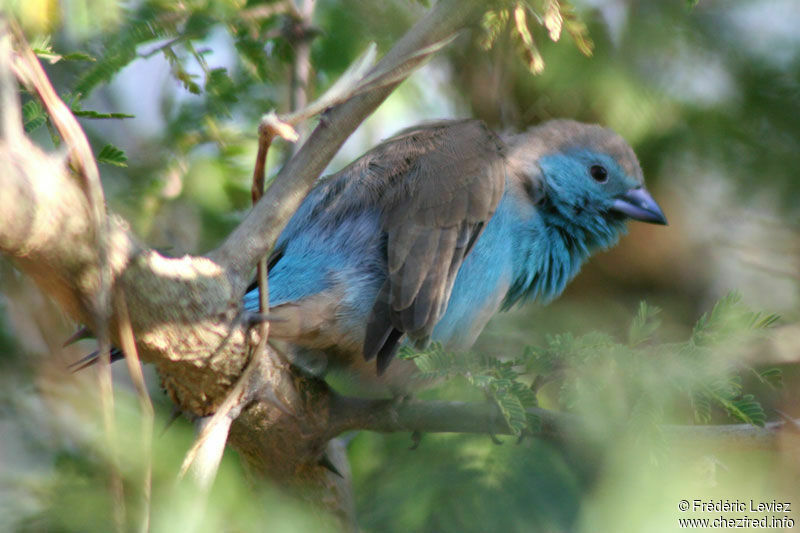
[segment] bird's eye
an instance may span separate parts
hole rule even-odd
[[[600,183],[605,183],[608,179],[608,173],[605,167],[598,165],[592,165],[589,170],[591,177],[596,181]]]

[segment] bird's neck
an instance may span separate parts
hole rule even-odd
[[[499,206],[496,214],[512,222],[513,259],[512,264],[512,281],[502,305],[503,309],[508,309],[516,303],[531,299],[546,303],[560,295],[570,280],[577,275],[582,265],[594,251],[613,246],[625,231],[625,223],[621,220],[611,220],[600,214],[578,209],[555,198],[546,196],[534,207],[527,198],[507,190]]]

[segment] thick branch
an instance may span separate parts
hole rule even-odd
[[[478,403],[451,401],[412,401],[404,402],[391,399],[370,399],[346,397],[335,397],[333,401],[330,429],[336,434],[351,430],[365,430],[388,432],[459,433],[498,434],[511,435],[513,433],[497,406],[491,402]],[[569,426],[575,426],[578,417],[541,409],[530,409],[531,414],[539,416],[541,423],[541,428],[537,435],[544,436],[554,436],[563,435]]]
[[[460,433],[512,435],[513,431],[507,424],[498,407],[492,403],[477,403],[446,401],[420,401],[400,402],[388,399],[369,399],[345,397],[334,397],[331,407],[330,431],[332,436],[351,430],[365,430],[387,432]],[[778,444],[781,431],[787,430],[787,421],[768,422],[764,427],[742,424],[693,426],[668,425],[662,426],[665,437],[675,442],[687,442],[704,449],[720,450],[725,449],[774,449]],[[531,436],[555,440],[560,440],[584,433],[582,419],[576,415],[531,407],[527,412],[537,417],[542,424]]]
[[[394,89],[413,70],[408,64],[419,65],[426,57],[418,52],[446,39],[472,21],[486,4],[481,0],[440,0],[392,49],[366,76],[370,77],[377,73],[384,73],[389,77],[398,71],[403,72],[386,85],[378,85],[330,109],[324,116],[305,144],[281,171],[265,195],[246,218],[216,251],[209,255],[226,266],[233,284],[244,289],[249,282],[251,273],[257,260],[268,253],[291,215],[297,209],[310,188],[344,142],[360,123],[382,103]]]

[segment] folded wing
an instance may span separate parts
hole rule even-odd
[[[429,124],[406,131],[380,145],[343,171],[363,178],[350,181],[349,186],[360,182],[361,194],[368,194],[381,210],[381,228],[386,234],[387,278],[377,297],[368,321],[364,345],[364,355],[367,360],[377,357],[378,371],[382,372],[389,364],[404,333],[419,343],[426,342],[436,324],[445,312],[456,275],[463,261],[497,207],[505,187],[505,157],[503,142],[480,121],[466,120]]]

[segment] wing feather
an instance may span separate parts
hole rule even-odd
[[[480,121],[466,120],[435,123],[408,130],[385,142],[341,172],[348,175],[347,190],[342,195],[349,204],[356,198],[364,205],[372,205],[381,210],[381,228],[387,235],[387,257],[388,281],[375,301],[367,327],[363,353],[368,360],[378,354],[383,369],[388,364],[403,333],[415,340],[426,339],[446,310],[458,269],[498,205],[505,185],[505,156],[503,142]]]

